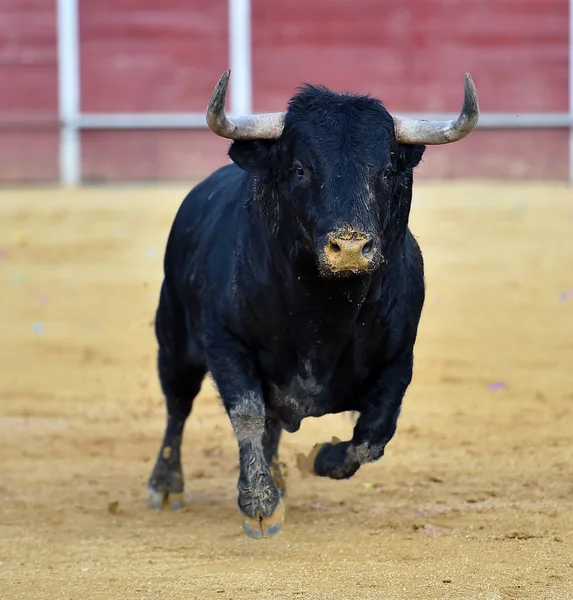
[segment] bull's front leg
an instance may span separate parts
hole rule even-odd
[[[281,495],[272,477],[271,467],[265,457],[264,441],[265,431],[265,407],[260,383],[257,378],[254,362],[243,347],[234,341],[219,339],[216,351],[210,353],[209,368],[217,386],[238,441],[240,468],[238,483],[238,503],[243,519],[243,530],[251,537],[260,538],[273,536],[281,530],[284,519],[284,506],[281,499]]]
[[[298,466],[304,472],[335,479],[343,479],[352,477],[361,465],[375,461],[382,457],[386,446],[395,433],[403,397],[412,379],[413,356],[412,347],[409,350],[399,355],[384,368],[368,394],[354,429],[352,440],[343,442],[334,439],[330,442],[316,445],[308,456],[298,455]]]

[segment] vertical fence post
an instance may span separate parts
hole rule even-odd
[[[250,0],[229,0],[229,60],[232,73],[230,81],[230,87],[231,113],[236,114],[248,114],[252,112],[252,75],[251,52],[251,7]]]
[[[60,151],[59,155],[60,175],[60,184],[67,186],[77,186],[81,181],[81,156],[80,133],[77,126],[80,104],[79,57],[79,41],[78,0],[57,0],[58,83],[60,134]]]
[[[569,36],[568,40],[569,46],[568,80],[569,84],[569,122],[568,126],[569,132],[569,186],[573,186],[573,129],[572,125],[573,113],[573,0],[569,0]]]

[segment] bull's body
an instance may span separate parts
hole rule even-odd
[[[172,227],[165,255],[165,275],[155,321],[159,346],[158,369],[167,404],[168,421],[164,441],[149,481],[151,506],[161,507],[166,500],[175,508],[181,504],[183,487],[180,448],[184,425],[206,372],[212,373],[239,443],[239,505],[247,534],[257,537],[275,534],[282,525],[284,485],[277,462],[281,430],[296,431],[305,417],[352,411],[359,414],[351,440],[318,445],[299,466],[315,474],[338,479],[351,477],[362,465],[379,459],[395,432],[402,401],[412,377],[414,345],[424,300],[423,256],[408,226],[414,170],[425,149],[423,142],[446,143],[467,134],[477,121],[477,99],[473,98],[471,80],[466,79],[466,116],[447,126],[393,119],[376,98],[338,94],[309,85],[291,100],[287,114],[241,118],[234,123],[226,119],[224,111],[227,72],[215,92],[207,116],[212,129],[235,139],[228,153],[235,164],[221,168],[193,189],[183,202]]]
[[[326,279],[317,276],[315,257],[300,250],[301,245],[293,243],[296,231],[282,231],[270,235],[252,211],[252,178],[233,164],[220,169],[189,193],[176,217],[165,254],[165,276],[157,318],[157,336],[168,361],[173,361],[184,370],[188,364],[205,371],[210,368],[206,344],[241,359],[246,352],[263,387],[266,417],[292,433],[299,428],[301,419],[346,411],[363,411],[366,403],[380,382],[379,377],[384,368],[396,361],[400,364],[385,382],[387,386],[410,381],[413,345],[424,298],[423,264],[419,248],[410,231],[385,273],[364,278]],[[219,329],[226,331],[232,339],[219,341]]]

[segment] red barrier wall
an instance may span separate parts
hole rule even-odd
[[[409,111],[456,111],[461,107],[464,74],[470,71],[478,89],[481,110],[485,112],[568,111],[568,0],[410,0],[400,2],[375,0],[334,0],[318,2],[253,0],[254,27],[253,36],[255,110],[279,110],[301,81],[325,84],[341,91],[368,92],[382,99],[390,112]],[[527,131],[478,131],[458,145],[428,149],[418,174],[425,177],[482,177],[567,178],[568,131]]]
[[[217,78],[228,66],[228,25],[227,0],[211,0],[207,2],[179,0],[83,0],[80,21],[80,34],[82,41],[82,111],[88,112],[203,112]],[[82,135],[83,174],[86,181],[117,180],[192,179],[204,176],[208,171],[226,161],[226,142],[205,130],[165,131],[85,131]]]
[[[59,141],[57,123],[57,58],[55,0],[3,0],[0,4],[0,181],[55,181],[58,177],[58,157]]]
[[[488,112],[537,112],[566,111],[568,103],[568,0],[557,0],[335,0],[252,0],[254,104],[256,111],[281,110],[298,85],[305,81],[325,84],[340,90],[371,93],[381,98],[390,111],[456,111],[461,105],[464,72],[471,72],[478,88],[481,109]],[[80,9],[82,112],[166,112],[203,111],[217,78],[228,65],[227,0],[161,0],[81,0]],[[3,0],[0,30],[0,181],[57,179],[57,74],[54,0]],[[227,142],[206,131],[106,131],[85,131],[82,135],[83,174],[86,181],[152,179],[193,179],[226,162]],[[479,131],[460,144],[429,149],[418,174],[422,177],[500,177],[563,179],[568,176],[568,132],[564,130]],[[32,125],[39,119],[45,121],[40,129]],[[10,132],[1,126],[11,120]]]

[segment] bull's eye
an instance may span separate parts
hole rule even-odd
[[[305,176],[305,171],[302,165],[297,161],[298,162],[295,162],[293,166],[293,170],[297,177],[301,178]]]

